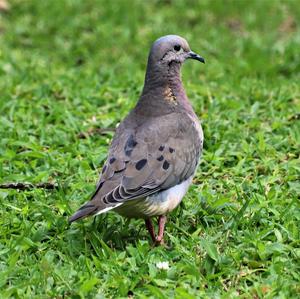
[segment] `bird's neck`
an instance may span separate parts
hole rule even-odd
[[[153,93],[154,90],[156,95],[157,94],[163,95],[165,87],[169,87],[174,93],[184,90],[181,79],[180,70],[181,65],[174,62],[167,66],[154,65],[148,64],[145,79],[143,94]]]
[[[181,64],[174,62],[167,66],[163,66],[152,64],[148,64],[145,78],[145,82],[143,91],[141,96],[140,101],[141,102],[147,101],[147,107],[154,106],[160,106],[163,113],[167,113],[171,110],[183,108],[187,110],[192,110],[191,104],[189,102],[187,97],[182,83],[180,70]]]
[[[143,91],[133,112],[134,113],[148,117],[153,117],[160,116],[175,112],[184,111],[188,112],[190,114],[194,115],[194,112],[190,103],[187,98],[181,79],[181,75],[180,73],[181,63],[173,62],[167,65],[152,62],[150,55],[148,62]]]

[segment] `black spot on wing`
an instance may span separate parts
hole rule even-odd
[[[164,156],[162,155],[156,159],[158,160],[156,161],[163,161],[164,160]]]
[[[106,171],[107,167],[105,164],[104,167],[102,169],[102,174]]]
[[[108,202],[105,196],[103,199],[103,203],[106,204],[108,204]]]
[[[127,141],[124,148],[125,153],[127,156],[131,156],[131,154],[135,146],[138,144],[134,139],[133,135],[130,135],[130,136]]]
[[[96,190],[92,196],[93,199],[95,196],[102,187],[105,181],[103,181],[100,183],[99,184]]]
[[[113,164],[116,160],[113,156],[109,161],[110,164]]]
[[[173,148],[169,147],[169,152],[172,153],[175,151]]]
[[[135,166],[137,170],[141,170],[146,164],[147,163],[147,159],[143,159],[139,160],[136,164],[136,166]]]
[[[163,165],[163,169],[166,170],[168,169],[170,165],[168,161],[164,161]]]
[[[122,195],[121,197],[119,190],[121,189],[118,187],[116,188],[115,188],[113,192],[113,196],[115,201],[116,202],[120,200],[122,200]]]
[[[118,170],[113,173],[117,174],[123,172],[126,168],[125,166],[125,168]]]
[[[103,202],[106,204],[108,204],[116,202],[114,197],[113,195],[113,191],[112,191],[106,195],[103,199]]]
[[[163,151],[165,147],[166,146],[161,145],[159,148],[159,151]]]

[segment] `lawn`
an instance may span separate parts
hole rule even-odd
[[[58,187],[54,189],[33,188],[28,190],[0,189],[0,298],[11,298],[184,298],[300,298],[300,292],[300,160],[300,1],[259,0],[255,1],[104,1],[58,1],[10,1],[10,10],[0,12],[0,184],[13,182],[38,184],[51,183]],[[166,235],[167,247],[153,247],[142,220],[128,221],[113,212],[69,225],[68,218],[92,194],[115,127],[135,104],[141,91],[149,47],[156,38],[169,33],[179,34],[187,39],[194,51],[206,58],[205,66],[189,60],[183,68],[183,80],[188,95],[198,116],[202,121],[205,137],[203,156],[193,184],[181,205],[169,216]],[[165,269],[160,269],[159,262],[167,262]]]

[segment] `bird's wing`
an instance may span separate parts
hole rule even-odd
[[[189,178],[194,172],[196,168],[202,148],[202,132],[198,122],[191,117],[183,114],[175,113],[163,117],[147,119],[143,124],[130,124],[128,129],[126,126],[126,121],[119,126],[112,142],[107,161],[104,166],[94,196],[71,217],[69,221],[74,221],[80,218],[98,213],[102,210],[106,211],[118,206],[127,201],[134,199],[141,198],[159,191],[164,190],[176,185]]]

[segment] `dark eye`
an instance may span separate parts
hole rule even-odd
[[[180,45],[175,45],[174,48],[175,51],[180,51],[181,47]]]

